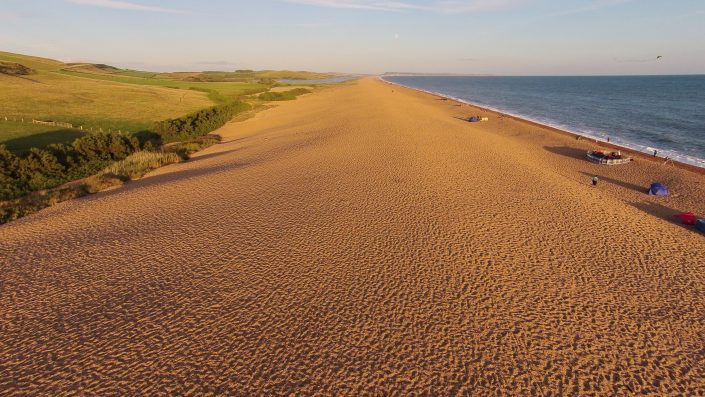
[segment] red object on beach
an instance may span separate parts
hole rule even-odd
[[[697,218],[694,213],[690,212],[686,212],[688,213],[683,213],[673,216],[677,219],[683,224],[686,225],[695,225]]]

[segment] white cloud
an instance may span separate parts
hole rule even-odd
[[[283,0],[288,2],[316,6],[336,8],[390,11],[417,10],[432,11],[447,13],[453,13],[493,11],[517,7],[533,0],[428,0],[417,2],[412,2],[409,0],[393,1],[375,0]]]
[[[558,12],[550,16],[560,16],[574,14],[578,14],[586,12],[596,11],[605,8],[617,6],[635,1],[636,0],[595,0],[584,6],[567,10]]]
[[[458,13],[489,12],[516,9],[534,3],[538,3],[542,0],[398,0],[394,1],[384,0],[281,0],[286,2],[300,4],[323,7],[335,8],[369,10],[388,11],[398,11],[413,10],[430,11],[442,13]],[[584,2],[583,6],[556,12],[553,16],[583,13],[633,2],[638,0],[589,0]]]
[[[359,0],[285,0],[286,2],[318,6],[337,8],[357,9],[378,10],[391,11],[409,9],[426,9],[427,7],[415,5],[400,1]]]
[[[144,11],[169,13],[180,13],[181,11],[162,7],[145,5],[125,1],[115,0],[68,0],[69,2],[74,4],[91,6],[121,10]]]
[[[442,12],[451,13],[474,12],[478,12],[495,11],[516,8],[531,2],[533,0],[446,0],[444,1],[438,1],[438,7]]]

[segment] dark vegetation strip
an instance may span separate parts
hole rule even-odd
[[[33,148],[25,155],[19,156],[6,149],[5,145],[0,145],[0,224],[13,220],[58,202],[92,193],[134,177],[135,173],[128,175],[110,175],[100,172],[115,163],[124,160],[134,153],[159,151],[176,153],[183,159],[187,159],[189,154],[202,149],[218,141],[207,134],[221,127],[236,115],[249,109],[249,104],[237,101],[225,105],[221,105],[198,111],[185,116],[156,123],[153,130],[129,135],[116,133],[94,133],[78,138],[70,144],[50,144],[45,149]],[[70,181],[92,176],[96,176],[72,187],[58,187]]]
[[[217,106],[195,112],[182,118],[172,119],[156,123],[155,130],[164,143],[182,141],[204,135],[222,126],[230,120],[237,114],[250,109],[250,105],[246,103],[237,101],[226,105]]]
[[[301,95],[306,94],[311,92],[310,90],[302,88],[298,88],[292,90],[281,92],[267,92],[259,95],[259,99],[265,101],[281,101],[292,100]]]

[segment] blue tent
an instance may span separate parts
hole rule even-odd
[[[669,192],[666,186],[661,183],[657,182],[653,182],[655,183],[652,183],[648,192],[649,195],[662,196],[668,196]]]
[[[476,122],[480,121],[478,117],[474,116],[472,116],[467,120],[471,122]]]
[[[695,226],[698,231],[705,233],[705,219],[698,219],[696,222]]]

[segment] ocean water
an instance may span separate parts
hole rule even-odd
[[[384,80],[463,101],[604,141],[609,137],[612,143],[647,153],[658,150],[658,155],[705,168],[705,75],[689,75],[685,76],[619,76],[547,77],[411,76],[385,76]]]

